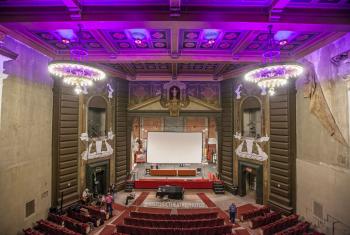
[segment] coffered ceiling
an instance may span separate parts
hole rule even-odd
[[[200,75],[202,80],[224,79],[239,73],[261,61],[261,55],[266,46],[267,32],[268,25],[272,25],[276,41],[280,44],[281,54],[281,61],[295,60],[335,40],[350,31],[350,0],[233,0],[229,1],[193,0],[102,0],[98,1],[88,0],[32,0],[1,0],[0,5],[0,31],[24,42],[54,59],[69,59],[69,51],[78,44],[79,27],[81,27],[80,43],[89,53],[89,61],[98,64],[114,75],[130,79],[148,79],[153,74],[167,79],[178,76]]]

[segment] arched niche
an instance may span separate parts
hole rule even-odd
[[[95,138],[97,137],[106,136],[108,131],[109,126],[108,125],[108,103],[106,99],[102,96],[97,95],[89,98],[87,102],[86,128],[89,137]]]
[[[240,111],[241,115],[241,132],[242,136],[247,137],[257,138],[261,137],[263,132],[262,127],[263,127],[262,108],[261,102],[257,97],[253,96],[248,96],[243,99],[241,105]]]

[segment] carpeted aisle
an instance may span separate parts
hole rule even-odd
[[[142,192],[140,196],[134,201],[132,205],[135,206],[140,206],[147,197],[148,196],[150,192]]]
[[[210,200],[210,198],[204,193],[197,193],[198,197],[210,208],[211,207],[216,207],[216,204]]]

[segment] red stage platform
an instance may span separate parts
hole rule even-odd
[[[212,189],[213,185],[213,182],[218,181],[217,179],[141,179],[139,180],[135,180],[134,183],[134,188],[137,189],[152,189],[160,187],[158,186],[169,185],[175,185],[184,187],[186,189]]]

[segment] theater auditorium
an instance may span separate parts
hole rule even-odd
[[[303,235],[350,235],[350,0],[0,0],[0,234],[5,235]]]

